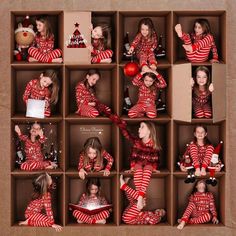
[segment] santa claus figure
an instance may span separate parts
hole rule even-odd
[[[180,162],[176,163],[180,166],[180,170],[184,172],[188,172],[187,177],[184,182],[187,183],[194,183],[195,181],[195,177],[194,172],[195,170],[193,165],[192,160],[190,156],[189,144],[185,145],[187,146],[186,150],[182,157],[181,159],[180,157]]]
[[[209,173],[210,171],[210,176],[208,180],[206,180],[207,185],[208,184],[212,184],[210,185],[215,186],[217,185],[217,181],[215,177],[215,172],[217,172],[221,171],[221,170],[224,165],[219,158],[219,155],[222,147],[223,141],[219,141],[221,142],[216,146],[212,155],[211,161],[209,166],[208,167]]]

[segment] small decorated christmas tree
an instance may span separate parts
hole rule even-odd
[[[80,33],[79,28],[79,24],[77,22],[73,25],[75,25],[75,30],[73,34],[69,36],[69,40],[66,42],[67,48],[86,48],[86,44],[85,46],[86,40],[85,41],[84,36]]]

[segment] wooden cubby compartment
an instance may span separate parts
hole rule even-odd
[[[16,47],[15,37],[15,33],[14,32],[17,28],[19,23],[27,16],[25,15],[29,15],[31,21],[34,27],[34,31],[37,32],[36,23],[36,18],[41,15],[46,15],[48,18],[51,25],[52,31],[54,35],[55,40],[54,43],[54,47],[55,49],[59,48],[59,49],[63,50],[63,32],[61,26],[62,28],[63,22],[63,12],[61,11],[26,11],[28,12],[22,11],[15,11],[11,12],[11,63],[16,64],[26,64],[30,63],[26,61],[16,61],[15,57],[13,53]],[[37,63],[32,63],[32,62],[29,64],[39,64]]]
[[[58,75],[59,84],[60,88],[58,96],[58,101],[56,105],[51,105],[51,117],[46,119],[55,118],[61,118],[63,113],[63,67],[58,65],[49,65],[51,66],[45,65],[37,65],[33,64],[35,65],[16,65],[12,66],[11,87],[11,104],[12,102],[11,111],[11,117],[17,118],[21,118],[25,117],[26,113],[26,105],[24,101],[23,100],[23,96],[27,83],[31,80],[39,78],[40,74],[47,69],[52,69],[56,71]]]
[[[170,172],[171,166],[171,159],[170,148],[169,148],[171,140],[170,134],[171,130],[171,123],[167,121],[158,121],[153,121],[157,132],[157,136],[160,142],[162,149],[160,152],[160,154],[158,162],[158,169],[162,172],[168,173],[169,170]],[[130,158],[132,144],[126,139],[125,139],[121,133],[120,134],[120,138],[119,166],[119,170],[122,171],[130,169],[130,163],[129,156]],[[132,134],[137,136],[138,138],[138,131],[140,124],[142,120],[138,121],[137,120],[133,121],[128,121],[128,129]],[[159,173],[157,174],[153,174],[155,175],[159,175]]]
[[[173,185],[174,189],[173,190],[173,221],[177,226],[177,220],[181,218],[188,204],[189,200],[188,201],[189,197],[190,196],[196,182],[188,184],[184,183],[185,178],[178,176],[174,176]],[[210,222],[204,225],[210,227],[215,227],[224,226],[225,224],[225,175],[218,177],[216,179],[218,183],[215,187],[210,186],[212,185],[207,185],[208,191],[212,192],[214,196],[216,208],[218,216],[217,216],[220,222],[217,226]],[[203,225],[198,224],[193,226],[195,227],[200,227]],[[187,227],[194,227],[191,225],[187,224]],[[208,178],[204,178],[205,180]]]
[[[171,103],[172,97],[171,90],[172,92],[172,72],[170,67],[168,66],[163,66],[157,69],[159,74],[160,73],[163,77],[167,84],[167,88],[161,89],[162,91],[162,97],[161,97],[163,101],[166,105],[166,111],[164,112],[158,112],[157,110],[157,118],[151,120],[157,120],[159,119],[164,120],[168,120],[172,115],[172,107]],[[136,105],[138,100],[139,87],[138,86],[134,86],[132,83],[133,78],[124,76],[124,67],[120,65],[119,74],[119,97],[120,99],[118,100],[119,104],[119,114],[126,118],[129,116],[123,114],[123,112],[124,92],[127,86],[129,87],[129,95],[131,100],[132,106]],[[146,114],[142,119],[143,119],[147,118]],[[157,96],[158,98],[159,89],[157,91]]]
[[[117,70],[114,65],[90,65],[78,66],[73,65],[65,67],[65,113],[66,117],[71,118],[81,118],[90,119],[87,117],[82,117],[74,113],[77,111],[76,96],[76,87],[78,83],[84,80],[89,69],[98,69],[101,74],[101,78],[98,81],[96,85],[96,97],[103,103],[109,107],[115,112],[117,111],[116,103],[117,103],[116,99],[117,89],[116,85],[117,75],[116,77]]]
[[[163,209],[167,212],[166,216],[162,218],[164,219],[158,225],[158,226],[163,225],[171,225],[171,176],[167,174],[164,174],[157,177],[151,178],[150,184],[149,185],[147,189],[146,198],[146,206],[142,209],[145,211],[153,211],[157,209]],[[120,191],[120,196],[119,194],[120,199],[119,203],[120,203],[119,207],[120,215],[120,224],[123,225],[125,224],[122,219],[122,217],[124,210],[128,207],[129,203],[129,202],[124,191]],[[136,189],[132,178],[127,185],[134,189]],[[125,177],[130,175],[128,174],[124,174]]]
[[[206,11],[174,11],[173,14],[173,27],[172,25],[173,31],[173,63],[177,63],[177,64],[181,63],[186,62],[185,51],[182,46],[183,42],[178,37],[176,33],[174,28],[176,24],[181,24],[184,33],[191,33],[193,29],[193,24],[196,19],[200,18],[204,18],[208,20],[210,24],[211,30],[213,34],[218,53],[219,57],[219,61],[226,64],[226,11]],[[203,64],[210,64],[210,62],[208,61]],[[203,63],[199,63],[197,64],[201,64]],[[212,59],[212,57],[209,58]]]
[[[93,11],[92,14],[92,21],[93,27],[98,26],[99,26],[99,24],[104,23],[110,27],[111,31],[111,48],[113,52],[112,61],[112,63],[116,63],[118,61],[117,58],[117,12],[113,11]]]
[[[15,167],[16,152],[15,141],[18,137],[14,129],[16,124],[17,126],[18,124],[21,130],[22,134],[28,135],[32,124],[37,121],[41,126],[43,130],[45,137],[47,138],[45,142],[42,146],[42,152],[43,154],[48,153],[50,153],[50,147],[53,142],[55,150],[57,150],[58,158],[58,168],[54,170],[46,170],[49,172],[56,172],[64,170],[64,152],[63,131],[63,122],[61,121],[55,121],[49,122],[49,123],[44,120],[33,120],[35,121],[29,120],[13,120],[12,123],[11,128],[12,132],[11,153],[11,170],[15,172],[21,173],[26,172]],[[21,141],[21,146],[24,151],[24,143],[25,142]]]
[[[180,172],[180,170],[178,166],[177,165],[178,160],[179,162],[179,157],[183,155],[185,150],[186,150],[186,144],[189,144],[194,138],[194,128],[198,125],[201,124],[196,122],[195,121],[191,124],[183,122],[174,122],[174,140],[173,147],[174,159],[173,165],[174,171]],[[226,126],[225,122],[222,122],[213,124],[207,120],[203,123],[202,121],[201,125],[206,126],[207,128],[207,136],[210,141],[215,148],[221,140],[222,142],[223,140],[223,145],[220,156],[219,157],[223,163],[225,165],[226,165],[226,143],[225,145],[226,137]],[[187,175],[187,173],[181,171],[180,175]],[[216,172],[217,175],[222,175],[222,169],[221,172]],[[227,167],[224,165],[223,170]]]
[[[69,210],[69,203],[78,204],[80,198],[82,194],[86,192],[86,181],[91,177],[86,177],[86,179],[85,180],[81,180],[78,176],[77,174],[67,174],[65,178],[66,178],[65,197],[65,225],[70,226],[74,225],[85,226],[85,224],[78,224],[72,214],[74,212]],[[116,175],[112,175],[108,177],[102,177],[98,175],[92,176],[97,178],[99,177],[101,184],[101,196],[104,196],[108,202],[108,203],[113,205],[112,212],[111,212],[106,224],[109,225],[117,225],[118,218],[117,217],[117,206],[119,203],[117,197],[117,190],[118,192],[117,183],[117,177]],[[90,227],[92,226],[91,224]]]
[[[93,137],[98,137],[102,144],[102,145],[107,152],[110,153],[114,160],[111,170],[113,173],[118,167],[117,159],[118,155],[118,148],[116,144],[117,134],[117,128],[108,121],[100,122],[102,121],[90,122],[85,120],[80,122],[73,120],[75,121],[67,121],[65,125],[65,132],[66,160],[66,170],[71,171],[78,173],[78,165],[80,152],[82,151],[85,142],[88,138]],[[106,160],[104,160],[104,164],[106,165]]]
[[[27,207],[31,200],[31,197],[33,192],[33,188],[32,181],[40,175],[38,174],[32,174],[28,175],[22,174],[24,175],[12,175],[11,178],[11,190],[12,194],[11,203],[11,225],[18,225],[18,222],[21,221],[25,220],[25,218],[24,214]],[[55,174],[51,174],[53,182],[56,184],[56,189],[53,189],[51,193],[52,199],[52,207],[54,218],[56,224],[62,224],[63,222],[63,176],[61,175]]]
[[[155,12],[151,11],[145,12],[146,11],[141,12],[124,11],[120,12],[119,11],[119,16],[118,33],[119,37],[118,39],[119,45],[118,49],[119,57],[119,63],[123,64],[127,62],[122,61],[124,44],[124,39],[126,32],[129,32],[129,39],[131,44],[133,41],[138,31],[138,24],[141,19],[144,18],[148,17],[152,19],[158,39],[160,35],[163,35],[163,39],[162,42],[163,46],[166,50],[166,56],[162,59],[157,59],[158,64],[167,64],[171,63],[171,56],[172,52],[171,41],[172,32],[171,27],[171,12],[167,11],[157,12],[156,10]]]

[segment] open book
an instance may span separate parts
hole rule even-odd
[[[96,206],[89,206],[85,207],[70,203],[69,204],[69,210],[78,210],[82,212],[87,214],[92,215],[99,213],[104,210],[108,210],[113,207],[111,206],[113,205],[109,204]]]

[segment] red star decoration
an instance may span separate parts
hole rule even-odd
[[[78,28],[79,24],[77,22],[74,24],[76,28],[77,26]]]

